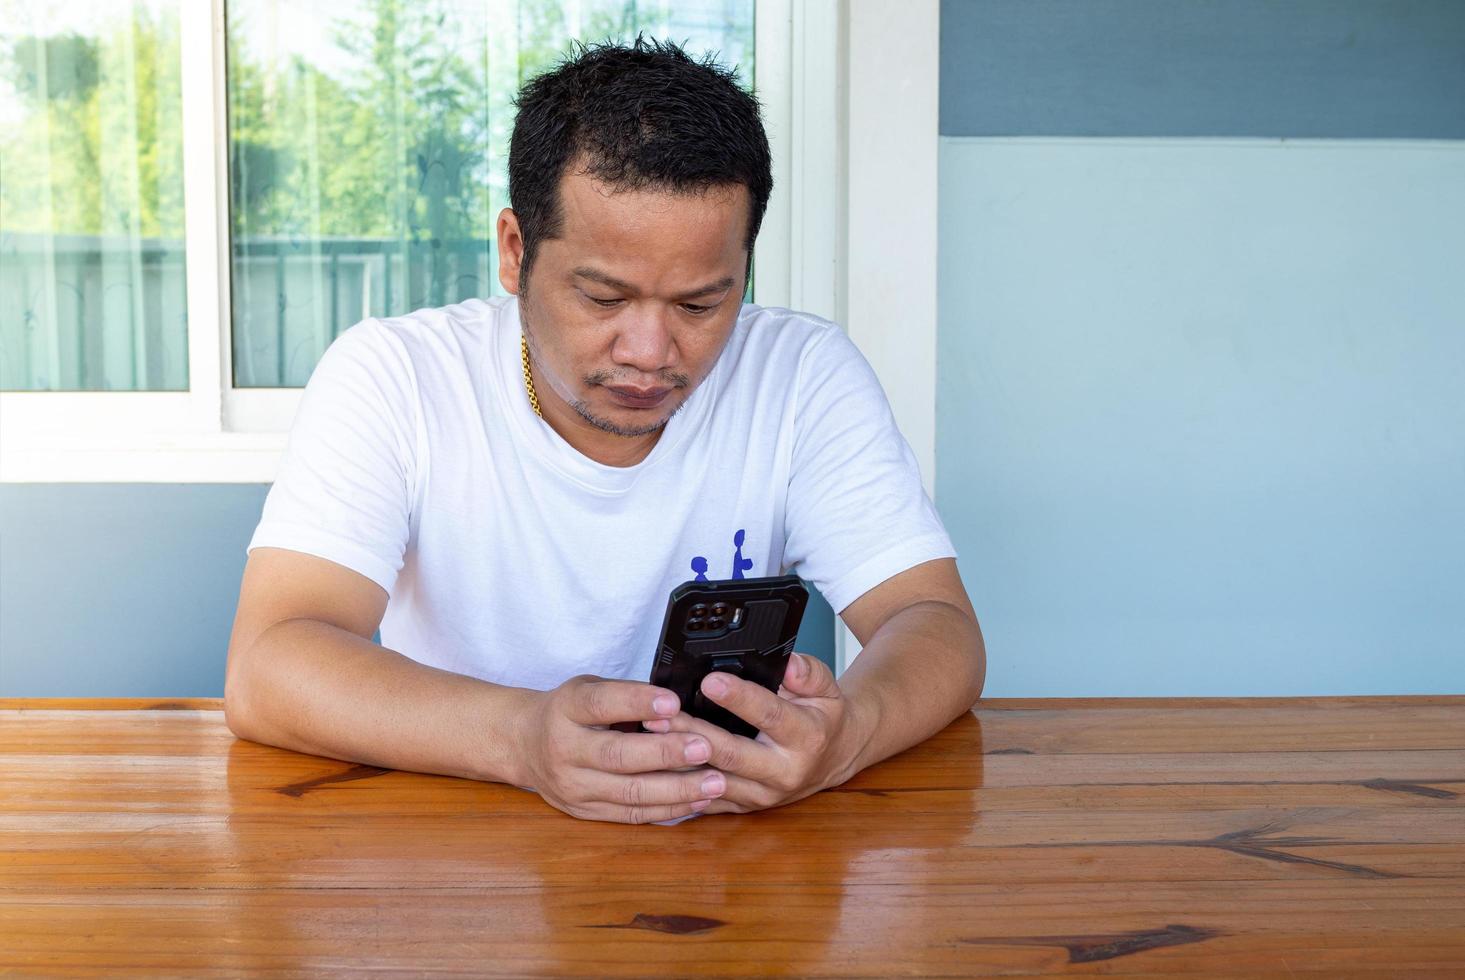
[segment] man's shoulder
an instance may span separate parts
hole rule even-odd
[[[738,319],[740,328],[768,337],[781,333],[791,338],[814,338],[829,331],[842,332],[840,327],[832,321],[813,314],[784,307],[767,306],[751,303],[743,303],[739,312]]]
[[[805,378],[838,372],[866,362],[841,325],[817,315],[781,307],[766,307],[745,303],[740,313],[736,335],[739,339],[739,363],[757,366],[758,373],[787,373]]]
[[[380,362],[401,364],[421,373],[435,365],[461,364],[480,355],[510,297],[494,297],[487,299],[471,299],[451,305],[418,309],[398,316],[366,318],[344,331],[332,343],[328,352],[333,358],[353,354]]]
[[[410,346],[418,344],[452,338],[461,343],[465,340],[481,341],[493,328],[513,297],[491,297],[487,298],[472,298],[446,306],[422,308],[399,316],[373,318],[362,323],[375,325],[367,329],[381,338],[393,337]]]
[[[848,345],[847,335],[838,324],[813,314],[782,307],[764,306],[747,303],[740,310],[736,335],[739,339],[741,359],[765,367],[785,367],[796,371],[812,354]]]

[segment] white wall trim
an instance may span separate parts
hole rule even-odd
[[[788,191],[793,203],[788,266],[790,277],[788,306],[843,324],[846,316],[844,245],[847,225],[845,198],[847,182],[843,48],[846,38],[847,17],[842,0],[805,0],[797,6],[791,32],[792,49],[790,91],[792,106]]]
[[[849,4],[848,63],[859,68],[848,74],[848,329],[880,377],[901,429],[916,454],[928,493],[935,487],[935,382],[939,125],[939,0],[861,0]]]
[[[789,154],[793,107],[793,98],[790,87],[793,52],[791,34],[794,12],[793,0],[757,0],[755,8],[755,93],[761,101],[765,128],[772,152],[774,186],[755,247],[753,262],[756,300],[765,305],[785,305],[790,291],[790,231],[792,219],[792,201],[788,191],[791,163]]]
[[[757,48],[784,52],[784,57],[759,64],[757,86],[774,161],[774,188],[760,232],[754,256],[756,302],[765,306],[785,306],[843,323],[843,270],[845,157],[842,111],[844,84],[840,68],[845,0],[759,0],[757,11]]]
[[[886,391],[899,426],[915,453],[927,492],[934,494],[935,468],[939,115],[940,0],[847,0],[846,86],[847,140],[846,320],[850,336],[870,362]],[[836,630],[836,673],[841,673],[858,654],[859,644],[842,622]]]

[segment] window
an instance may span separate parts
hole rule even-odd
[[[91,5],[27,5],[0,18],[0,255],[0,389],[26,391],[187,390],[188,384],[184,270],[179,28],[176,0],[105,6],[101,17]]]
[[[103,5],[73,0],[38,5],[0,25],[0,481],[267,482],[272,475],[303,385],[322,351],[341,330],[362,318],[500,293],[493,228],[507,197],[505,169],[513,96],[521,82],[556,61],[570,40],[648,33],[737,65],[744,84],[756,83],[775,153],[775,191],[754,258],[759,302],[789,303],[793,242],[802,226],[835,227],[834,215],[791,209],[789,169],[810,152],[827,175],[827,146],[809,138],[792,147],[784,137],[799,104],[831,105],[835,90],[835,0],[342,0],[145,0]]]

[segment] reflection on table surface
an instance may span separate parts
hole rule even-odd
[[[1087,971],[1091,962],[1130,972],[1440,972],[1465,966],[1465,698],[987,702],[930,740],[834,789],[776,811],[641,828],[574,820],[516,787],[379,769],[288,752],[232,738],[214,702],[0,702],[0,968],[153,972],[386,970],[494,974],[919,975]]]

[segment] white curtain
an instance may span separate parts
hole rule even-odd
[[[86,3],[0,4],[0,387],[9,390],[176,390],[188,387],[184,279],[178,30],[176,0],[101,5]]]

